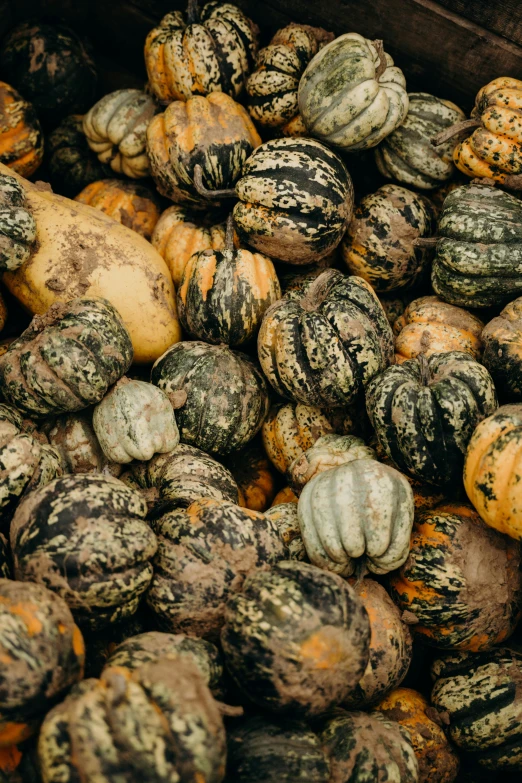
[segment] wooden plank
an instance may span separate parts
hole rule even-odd
[[[522,46],[522,2],[518,0],[437,0],[441,5],[488,30],[500,35]]]

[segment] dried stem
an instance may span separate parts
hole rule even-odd
[[[318,308],[328,293],[330,279],[338,274],[336,270],[327,269],[318,276],[311,285],[304,297],[300,301],[300,305],[306,312],[313,312]]]
[[[198,0],[188,0],[187,9],[187,18],[188,24],[196,24],[199,20],[199,13]]]
[[[231,212],[227,217],[226,226],[226,230],[224,248],[226,253],[233,253],[234,249],[234,227],[233,216]]]
[[[431,139],[431,144],[434,146],[440,146],[450,139],[466,130],[473,129],[480,126],[481,122],[475,119],[469,119],[454,124],[448,128],[441,132]]]
[[[379,57],[379,63],[377,67],[376,66],[375,79],[378,80],[382,75],[388,66],[387,61],[385,55],[383,41],[379,39],[373,41],[374,48],[375,48]]]
[[[198,194],[205,198],[210,200],[224,198],[237,198],[235,187],[234,189],[227,189],[211,191],[206,188],[203,183],[203,171],[201,165],[197,164],[194,168],[194,185]]]
[[[423,249],[436,247],[438,240],[439,242],[439,237],[417,237],[413,242],[413,246],[416,248],[421,248]]]
[[[421,383],[425,386],[429,386],[431,379],[431,375],[428,360],[424,352],[418,354],[416,358],[419,364],[420,368]]]

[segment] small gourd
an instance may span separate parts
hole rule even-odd
[[[23,176],[29,177],[37,170],[43,160],[44,148],[44,141],[41,126],[33,105],[23,98],[10,84],[0,81],[0,162],[9,167]]]
[[[14,271],[28,260],[34,247],[37,234],[36,224],[32,214],[26,207],[26,196],[23,188],[15,178],[8,175],[0,175],[0,272],[9,271]]]
[[[317,475],[331,469],[358,459],[370,459],[375,457],[375,451],[366,445],[362,439],[352,435],[344,435],[330,434],[321,437],[306,451],[289,465],[288,474],[293,488],[298,494],[308,482]]]
[[[290,465],[312,446],[316,440],[322,436],[333,433],[334,428],[327,414],[317,407],[309,406],[299,403],[276,403],[271,408],[263,424],[262,431],[263,444],[266,452],[272,463],[280,473],[286,473]]]
[[[125,226],[135,231],[147,239],[151,239],[152,233],[161,213],[159,198],[154,191],[134,181],[127,181],[112,179],[103,179],[92,182],[76,195],[74,200],[91,206],[100,210]]]

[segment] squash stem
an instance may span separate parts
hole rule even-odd
[[[387,63],[384,50],[384,45],[382,40],[378,39],[373,41],[374,48],[375,48],[379,57],[379,63],[377,67],[376,66],[375,79],[378,81],[388,66]]]
[[[469,119],[454,124],[448,128],[441,132],[431,139],[431,144],[434,146],[439,146],[455,136],[467,130],[474,129],[480,126],[481,124],[480,120],[474,119]]]
[[[522,175],[508,175],[502,180],[500,184],[504,185],[507,189],[512,190],[522,190]]]
[[[421,382],[424,386],[428,386],[431,380],[431,375],[428,360],[425,353],[419,353],[416,358],[420,366],[420,370]]]
[[[328,294],[330,279],[337,274],[336,270],[327,269],[318,276],[311,285],[304,297],[300,301],[299,303],[302,309],[308,312],[313,312],[318,308]]]
[[[433,236],[435,237],[417,237],[413,242],[413,246],[417,248],[423,248],[421,249],[431,248],[435,247],[440,237]]]
[[[187,9],[187,20],[189,25],[196,24],[199,20],[199,13],[198,0],[188,0]]]
[[[195,166],[193,175],[195,188],[199,195],[207,199],[231,198],[235,198],[237,197],[235,189],[226,189],[211,191],[204,186],[202,177],[203,171],[201,165],[197,164]]]
[[[233,253],[234,249],[234,227],[233,216],[231,212],[227,218],[226,224],[225,245],[225,252],[229,253]]]

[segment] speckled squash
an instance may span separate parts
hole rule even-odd
[[[516,539],[522,539],[522,522],[519,511],[522,501],[522,488],[520,480],[522,473],[522,405],[518,404],[503,405],[492,415],[479,424],[472,436],[468,446],[464,468],[464,484],[468,497],[485,523],[498,531]]]
[[[153,366],[151,377],[152,382],[168,394],[184,390],[187,395],[186,403],[175,412],[180,431],[181,441],[212,453],[225,454],[238,450],[248,443],[260,429],[269,408],[268,394],[264,378],[252,361],[244,354],[231,351],[227,346],[213,346],[200,342],[187,341],[173,345]]]
[[[257,715],[233,724],[228,735],[227,782],[232,783],[265,783],[274,779],[281,783],[329,783],[329,766],[317,736],[306,723],[292,720],[276,721]]]
[[[395,295],[391,294],[392,295],[380,295],[379,300],[387,316],[389,322],[393,329],[395,323],[403,314],[408,303],[406,297],[402,294]]]
[[[315,476],[304,488],[299,499],[298,514],[302,537],[310,561],[321,568],[346,576],[353,574],[359,561],[363,562],[370,571],[377,574],[384,574],[401,566],[407,558],[414,513],[413,493],[407,479],[395,469],[371,459],[358,459]]]
[[[271,504],[276,492],[276,484],[272,466],[261,447],[254,445],[249,445],[244,449],[233,454],[229,460],[228,465],[238,485],[241,495],[240,506],[256,511],[265,512]]]
[[[366,391],[367,412],[382,447],[397,467],[415,478],[440,486],[447,486],[460,480],[467,445],[477,425],[496,410],[498,404],[493,380],[484,366],[475,361],[470,354],[458,351],[431,355],[427,360],[422,353],[417,358],[389,368],[369,384]]]
[[[146,151],[146,138],[147,128],[154,115],[158,110],[154,101],[149,95],[139,89],[120,89],[106,95],[95,104],[83,118],[83,130],[90,148],[96,153],[100,162],[109,165],[114,172],[123,174],[134,179],[149,176],[150,172],[149,161]]]
[[[0,749],[22,742],[37,729],[38,722],[52,705],[75,683],[82,679],[85,652],[82,634],[74,623],[70,610],[62,599],[42,586],[29,583],[0,579],[0,683]]]
[[[487,324],[482,333],[482,339],[484,346],[483,362],[491,374],[503,398],[515,401],[522,400],[522,297],[519,297],[504,307],[500,314]]]
[[[326,143],[348,150],[359,150],[374,147],[405,120],[409,104],[404,75],[398,67],[394,66],[393,59],[383,50],[381,41],[371,41],[356,33],[348,33],[338,37],[316,54],[306,69],[300,82],[298,100],[301,117],[310,134],[319,138]]]
[[[438,133],[456,123],[465,119],[464,112],[452,102],[426,93],[409,93],[409,108],[404,122],[384,139],[375,151],[375,160],[381,174],[402,184],[423,190],[435,189],[452,177],[455,171],[452,154],[455,142],[450,140],[434,148],[431,141]]]
[[[285,555],[288,560],[293,560],[308,561],[308,559],[302,538],[299,523],[297,511],[297,504],[298,500],[295,496],[295,502],[289,502],[286,498],[276,505],[274,500],[274,505],[264,513],[276,526],[285,548]]]
[[[94,98],[97,76],[94,64],[78,35],[70,28],[62,24],[28,21],[20,24],[12,30],[4,40],[0,57],[0,69],[4,77],[28,100],[33,104],[39,115],[48,121],[56,123],[56,119],[73,112],[87,109]]]
[[[69,473],[97,473],[109,470],[111,474],[118,476],[122,469],[120,465],[111,462],[105,457],[92,425],[92,411],[87,411],[57,417],[47,432],[48,441],[60,452]]]
[[[152,384],[122,377],[111,389],[103,399],[95,408],[93,414],[93,428],[102,449],[108,460],[121,464],[130,463],[133,459],[147,461],[157,453],[171,452],[179,443],[179,434],[172,405],[165,393]]]
[[[479,362],[482,352],[483,342],[481,336],[484,326],[481,320],[467,311],[449,304],[434,296],[425,296],[412,301],[395,321],[393,328],[395,336],[395,353],[397,363],[401,364],[407,359],[415,358],[421,353],[428,357],[436,353],[442,353],[450,351],[467,351]]]
[[[388,779],[398,783],[418,783],[418,765],[411,743],[408,732],[397,723],[387,719],[380,713],[347,712],[343,710],[337,710],[325,723],[319,736],[323,749],[330,764],[330,783],[363,783]]]
[[[357,275],[368,281],[377,292],[390,292],[414,285],[422,276],[430,260],[428,249],[414,247],[416,238],[429,236],[432,232],[434,214],[428,201],[422,196],[396,184],[387,184],[378,189],[375,193],[364,196],[356,209],[341,246],[343,258],[351,274]]]
[[[261,144],[261,140],[245,108],[223,92],[212,92],[207,97],[197,96],[172,102],[162,114],[158,114],[150,123],[147,130],[147,148],[152,174],[159,192],[176,203],[200,209],[208,209],[209,201],[198,192],[194,183],[194,168],[198,164],[201,168],[203,186],[212,191],[232,188],[240,175],[244,164],[254,149]]]
[[[169,659],[146,664],[132,672],[120,667],[106,669],[99,680],[89,679],[78,685],[65,700],[48,714],[42,726],[38,743],[38,754],[43,777],[46,783],[73,783],[82,777],[95,778],[101,783],[111,783],[119,779],[152,781],[221,783],[225,770],[226,738],[220,711],[194,662],[185,656],[174,667]]]
[[[471,115],[476,120],[478,126],[469,137],[459,143],[454,150],[454,161],[459,170],[471,177],[491,178],[503,183],[508,183],[510,175],[522,175],[522,80],[507,77],[498,77],[482,88],[476,96],[475,105]]]
[[[274,498],[271,508],[273,508],[281,504],[285,504],[289,503],[296,504],[298,503],[298,497],[290,487],[286,486],[281,489]]]
[[[431,702],[440,713],[450,738],[467,761],[493,773],[522,772],[522,698],[519,685],[522,677],[522,654],[506,648],[480,654],[463,652],[435,661],[432,667],[432,675],[435,682],[431,695]]]
[[[271,408],[263,424],[262,431],[263,444],[268,457],[279,472],[286,473],[290,465],[312,446],[319,437],[333,432],[333,427],[327,415],[319,408],[298,403],[276,403]]]
[[[270,257],[292,264],[304,264],[315,263],[333,251],[339,244],[353,212],[353,185],[347,170],[340,158],[332,151],[313,139],[284,138],[268,141],[258,147],[246,162],[236,185],[236,191],[239,201],[234,208],[234,220],[240,239]]]
[[[154,191],[135,182],[112,179],[102,179],[89,184],[76,196],[74,200],[91,206],[103,212],[127,227],[135,231],[150,241],[155,226],[161,214],[160,201]]]
[[[395,689],[376,705],[375,709],[382,713],[387,719],[399,723],[408,733],[419,767],[418,783],[454,783],[459,770],[459,760],[456,753],[448,741],[441,726],[434,719],[435,710],[421,694],[409,688],[400,688]]]
[[[0,272],[15,270],[28,260],[34,247],[37,233],[35,221],[26,203],[26,196],[24,190],[15,178],[8,175],[0,174]]]
[[[257,50],[257,26],[235,5],[214,0],[205,4],[198,13],[197,3],[192,3],[186,17],[179,11],[168,13],[148,35],[145,44],[145,61],[151,91],[160,102],[169,103],[174,100],[188,100],[194,95],[203,95],[220,91],[235,98],[243,91],[246,79],[252,67]]]
[[[11,579],[11,557],[10,553],[9,546],[7,539],[0,533],[0,579]]]
[[[306,451],[289,466],[288,473],[292,487],[296,493],[300,493],[306,484],[317,475],[331,469],[358,459],[370,459],[375,457],[375,451],[366,445],[362,439],[352,435],[344,435],[330,434],[321,437]]]
[[[300,300],[284,298],[267,310],[258,338],[258,353],[261,366],[268,380],[279,395],[307,405],[326,407],[345,407],[353,401],[375,374],[383,371],[393,361],[393,335],[384,311],[370,285],[358,277],[348,277],[335,270],[326,270],[314,282]]]
[[[23,176],[31,176],[38,168],[42,162],[44,151],[44,141],[40,123],[33,105],[26,100],[11,86],[4,82],[0,82],[0,162],[13,169]]]
[[[412,478],[411,476],[405,475],[412,489],[415,509],[415,513],[426,510],[430,510],[442,502],[446,499],[446,494],[445,490],[428,483]],[[394,467],[394,463],[383,450],[376,437],[371,441],[371,445],[375,450],[379,462]]]
[[[520,544],[496,532],[483,523],[478,514],[467,505],[444,504],[420,515],[416,520],[413,530],[409,557],[400,570],[391,576],[390,581],[393,596],[399,607],[417,620],[412,626],[417,635],[427,644],[444,649],[478,651],[487,650],[509,637],[517,624],[522,608],[522,578],[520,572]]]
[[[79,625],[91,629],[100,628],[132,615],[137,609],[141,595],[149,586],[152,576],[151,560],[157,549],[156,537],[144,521],[147,510],[146,502],[139,493],[130,489],[117,479],[108,475],[88,474],[59,478],[32,493],[19,505],[11,524],[10,540],[14,561],[14,572],[17,579],[44,584],[65,599]]]
[[[458,188],[449,193],[445,200],[438,225],[438,237],[432,270],[432,283],[434,290],[443,300],[455,305],[473,308],[496,306],[512,300],[522,289],[522,201],[488,184],[482,183],[473,183]]]
[[[412,639],[408,627],[401,619],[401,613],[382,585],[372,579],[367,578],[360,580],[351,580],[354,591],[362,602],[368,614],[371,630],[369,662],[365,672],[356,687],[342,705],[349,709],[365,709],[374,704],[402,682],[408,671],[412,660]]]
[[[285,126],[298,115],[298,91],[299,81],[304,70],[317,51],[333,39],[334,35],[322,29],[293,23],[277,31],[267,46],[259,51],[256,61],[256,69],[249,77],[246,84],[248,110],[251,116],[259,125],[274,128]]]
[[[221,640],[227,668],[247,698],[264,709],[304,716],[316,716],[344,701],[360,679],[368,663],[370,634],[369,620],[362,603],[348,584],[337,575],[323,571],[303,562],[285,561],[266,571],[259,571],[248,577],[242,591],[227,602]]]
[[[73,300],[66,304],[58,303],[52,306],[44,316],[35,316],[30,325],[9,347],[7,353],[0,357],[0,380],[5,398],[23,412],[37,417],[82,409],[101,400],[110,385],[120,378],[132,363],[133,351],[129,334],[121,318],[113,306],[105,299],[93,297]]]
[[[72,198],[92,182],[109,177],[111,170],[109,166],[101,163],[89,146],[83,130],[83,115],[74,114],[65,118],[55,130],[50,133],[46,140],[46,151],[49,180],[54,190],[62,195]]]

